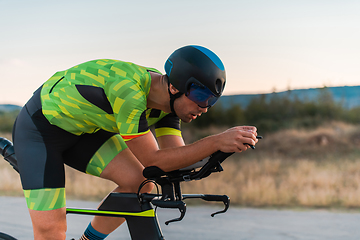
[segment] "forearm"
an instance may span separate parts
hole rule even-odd
[[[215,136],[209,136],[191,144],[177,147],[162,149],[157,150],[151,157],[145,160],[144,166],[157,166],[165,171],[170,171],[180,169],[186,167],[195,163],[207,157],[217,151],[216,141]]]
[[[152,134],[146,134],[146,135],[130,141],[127,143],[130,149],[137,158],[145,167],[150,166],[157,166],[165,171],[171,171],[185,167],[197,162],[217,151],[216,141],[215,136],[210,136],[191,144],[185,146],[182,139],[175,139],[163,138],[161,141],[169,143],[162,145],[160,150]]]
[[[167,144],[167,148],[160,149],[153,135],[150,133],[127,142],[130,149],[137,158],[145,167],[150,166],[156,166],[165,171],[170,171],[180,169],[191,165],[207,157],[217,151],[220,150],[224,152],[241,152],[246,150],[250,146],[245,144],[255,145],[257,143],[256,134],[256,127],[235,127],[216,135],[211,135],[196,142],[185,146],[178,146],[184,144],[180,142],[173,144]]]

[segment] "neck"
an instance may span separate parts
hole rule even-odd
[[[171,111],[169,102],[170,102],[168,90],[168,85],[166,81],[165,76],[163,75],[157,74],[159,73],[150,72],[151,78],[151,85],[150,90],[147,101],[147,108],[152,108],[161,110],[165,112],[170,113]]]

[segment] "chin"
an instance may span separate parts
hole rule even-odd
[[[180,118],[182,122],[186,123],[190,123],[192,120],[191,118]]]

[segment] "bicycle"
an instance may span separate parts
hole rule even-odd
[[[127,222],[129,232],[132,240],[165,240],[157,218],[156,211],[156,207],[178,209],[180,213],[179,217],[165,222],[166,225],[175,222],[180,221],[184,218],[186,211],[185,199],[201,199],[205,201],[220,202],[224,203],[224,209],[211,214],[212,217],[220,213],[224,213],[228,210],[230,203],[230,198],[226,195],[190,194],[181,194],[180,182],[186,182],[206,178],[215,172],[219,172],[223,171],[221,163],[233,153],[226,153],[218,151],[213,154],[206,159],[200,162],[186,168],[169,172],[165,172],[156,166],[151,166],[144,169],[143,174],[146,179],[139,187],[138,193],[111,193],[103,202],[98,209],[66,208],[67,214],[74,214],[95,215],[117,217],[124,217]],[[0,137],[0,152],[3,156],[17,172],[19,172],[13,146],[11,142],[5,138]],[[161,194],[157,191],[159,193],[140,193],[141,188],[149,182],[153,182],[156,186],[160,185],[161,189]],[[16,239],[4,233],[0,233],[0,240],[16,240]]]

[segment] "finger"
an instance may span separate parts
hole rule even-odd
[[[238,147],[237,149],[239,150],[235,152],[242,152],[247,150],[247,148],[242,148]]]
[[[244,130],[250,131],[254,133],[258,132],[257,131],[257,128],[254,126],[242,126]]]
[[[244,131],[241,133],[243,137],[248,138],[253,140],[255,144],[257,141],[258,141],[256,135],[254,133],[250,132],[244,132]]]
[[[237,144],[237,150],[238,148],[240,152],[243,151],[245,151],[251,146],[243,144],[239,144],[238,146]]]
[[[243,144],[253,149],[255,149],[255,146],[253,145],[247,144],[249,143],[245,143]]]
[[[239,134],[245,137],[256,139],[256,135],[253,133],[255,132],[249,131],[242,129],[243,130],[238,130],[238,134]]]
[[[258,140],[257,141],[256,137],[242,137],[244,138],[240,140],[244,143],[243,144],[250,146],[250,147],[255,145],[256,144]]]

